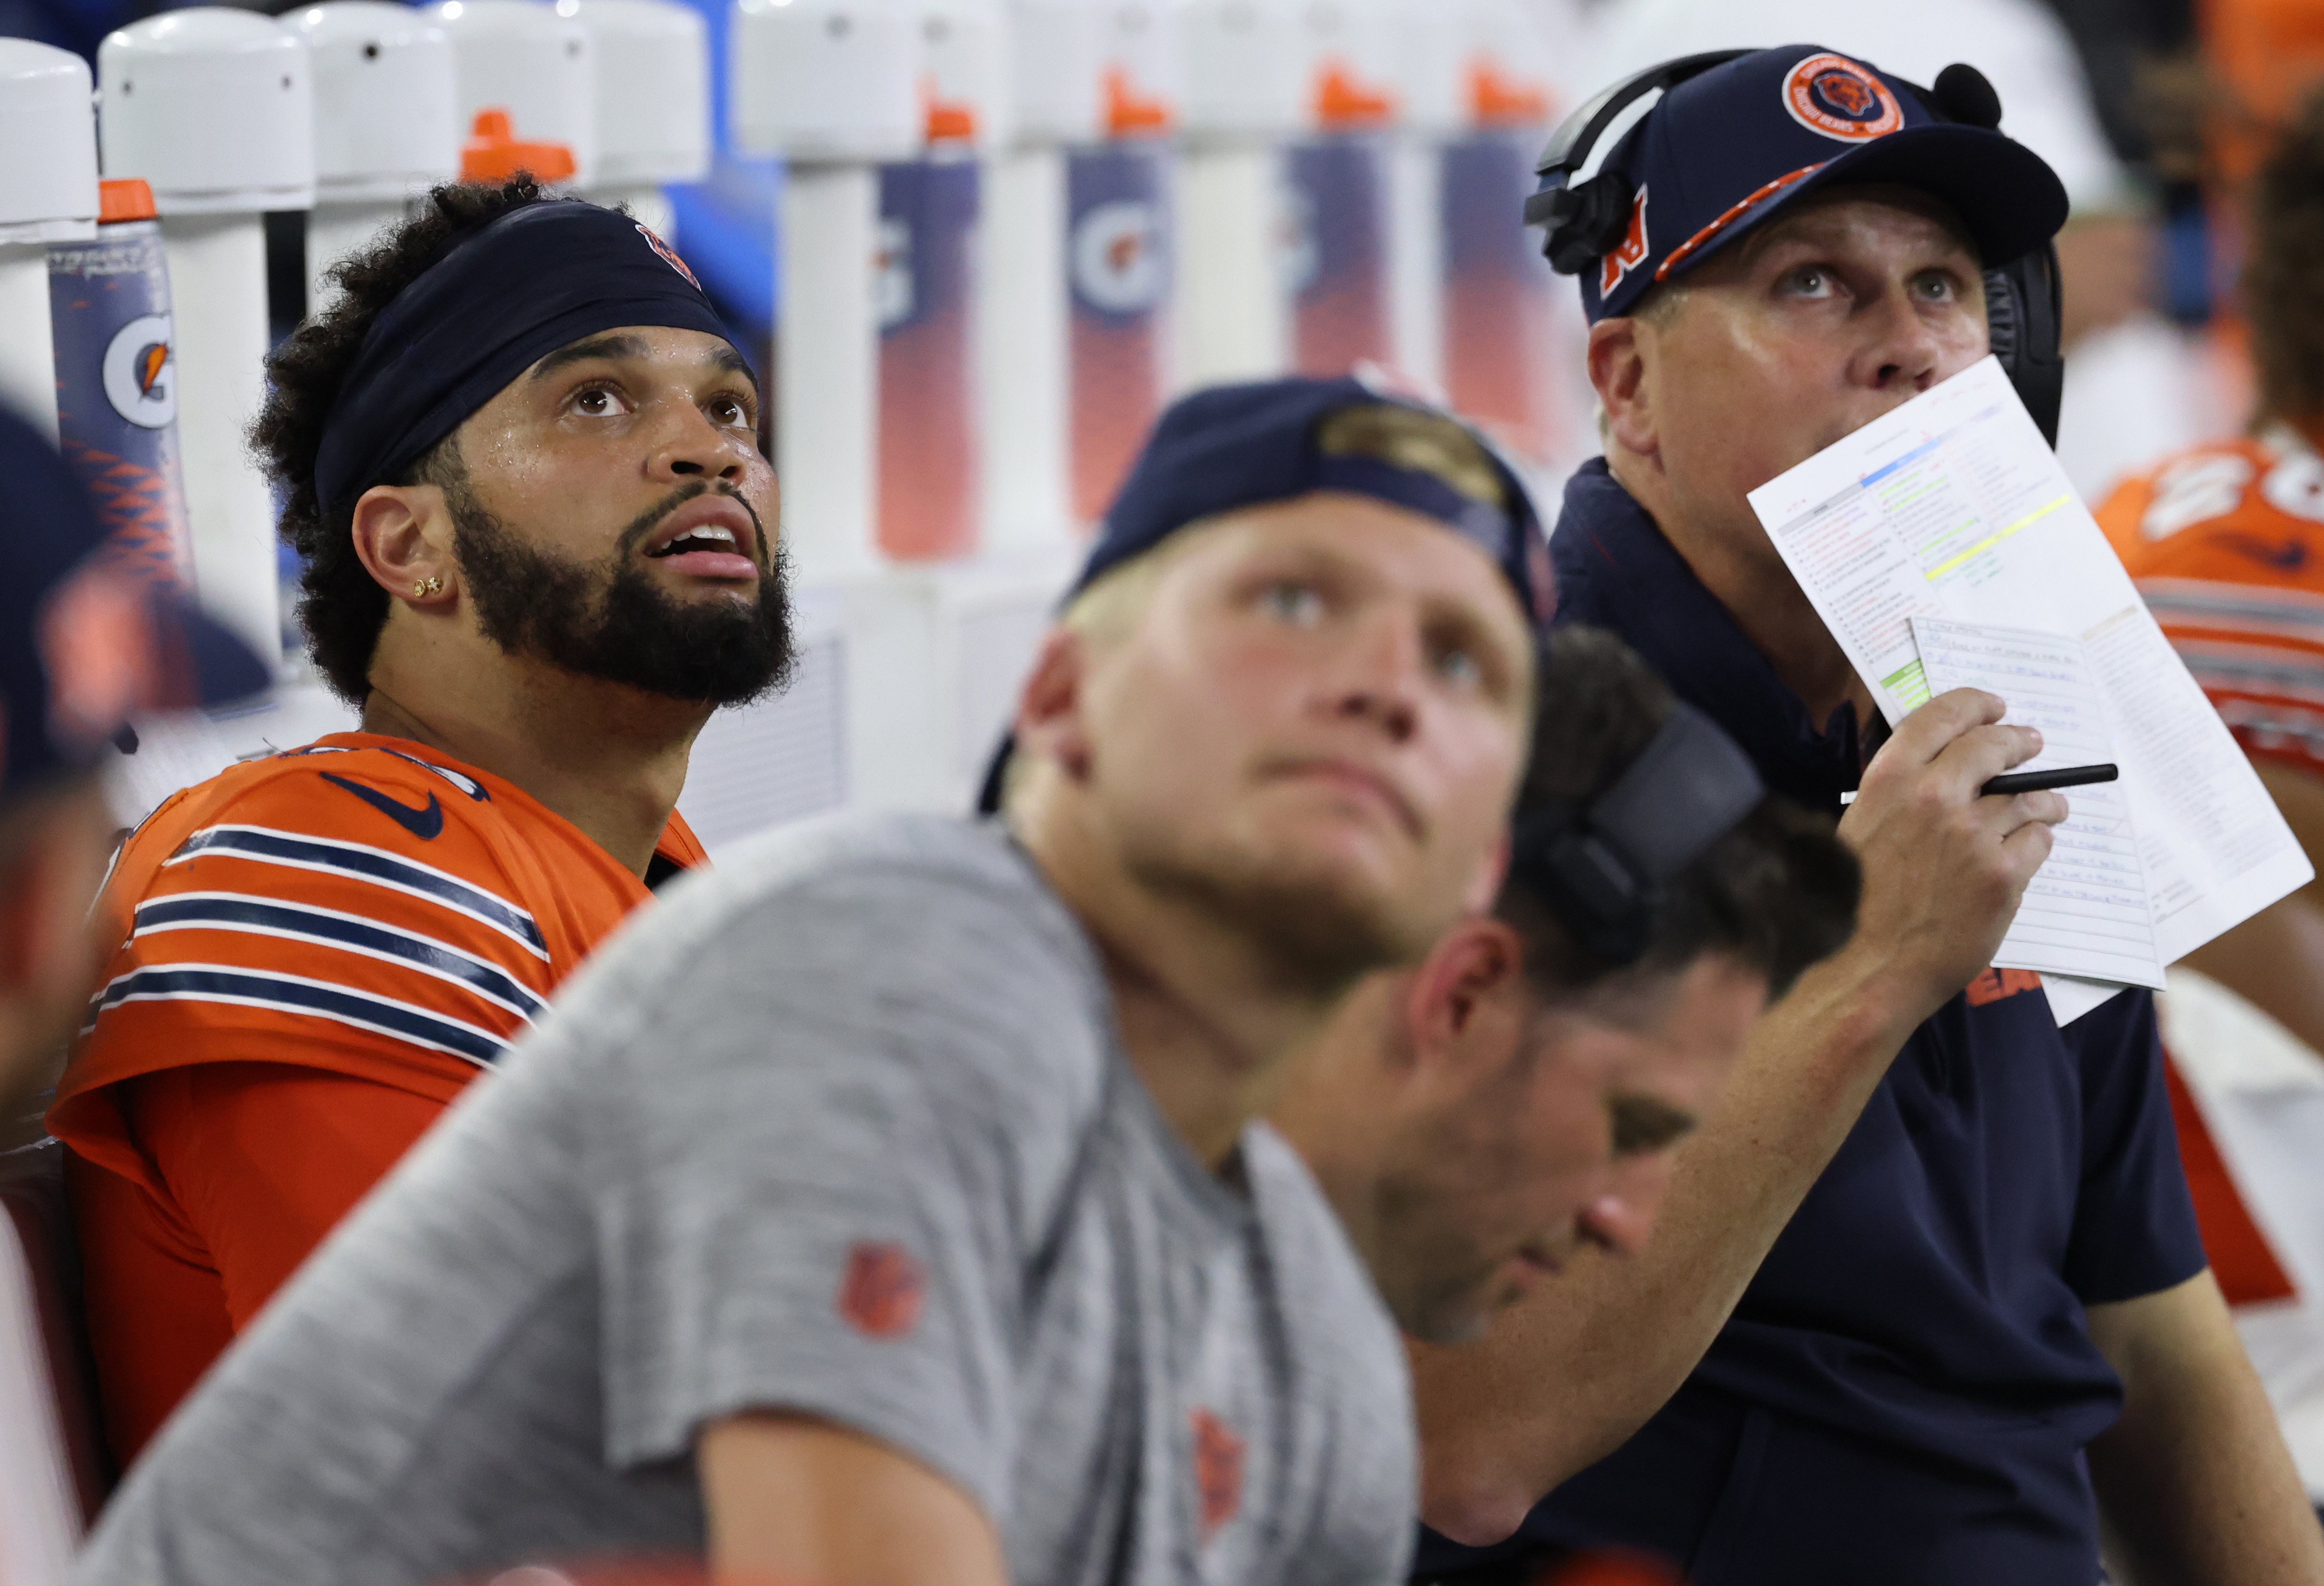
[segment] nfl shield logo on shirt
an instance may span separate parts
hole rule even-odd
[[[923,1305],[926,1275],[920,1264],[900,1243],[863,1241],[852,1247],[837,1299],[837,1309],[842,1317],[859,1331],[876,1339],[898,1338],[908,1333],[916,1324]]]
[[[1246,1443],[1230,1425],[1209,1410],[1198,1407],[1192,1412],[1194,1471],[1200,1502],[1202,1540],[1205,1544],[1239,1512],[1245,1470]]]

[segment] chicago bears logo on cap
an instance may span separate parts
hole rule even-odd
[[[1795,121],[1812,131],[1843,141],[1865,141],[1897,130],[1903,124],[1902,107],[1890,89],[1865,67],[1839,54],[1822,53],[1803,59],[1788,72],[1782,89],[1784,106]]]
[[[701,284],[690,268],[674,250],[642,223],[635,226],[638,232],[659,255],[682,276],[698,291],[702,290]]]
[[[1641,186],[1634,199],[1628,227],[1622,241],[1603,257],[1600,284],[1600,295],[1601,301],[1612,293],[1622,279],[1632,270],[1644,263],[1650,251],[1646,222],[1647,189]]]

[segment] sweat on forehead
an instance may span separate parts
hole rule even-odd
[[[324,511],[345,506],[366,488],[417,459],[534,364],[606,332],[631,326],[696,330],[722,339],[746,370],[738,344],[680,257],[648,229],[621,213],[576,199],[548,199],[517,207],[461,237],[380,313],[370,327],[327,419],[314,468],[316,493]]]

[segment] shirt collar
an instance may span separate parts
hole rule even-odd
[[[1550,548],[1558,594],[1557,622],[1577,622],[1613,631],[1660,673],[1677,695],[1711,715],[1741,744],[1770,787],[1811,807],[1838,812],[1840,793],[1857,787],[1860,772],[1858,726],[1852,704],[1842,704],[1819,731],[1793,691],[1600,457],[1588,462],[1569,480]]]

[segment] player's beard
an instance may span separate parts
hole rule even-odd
[[[608,563],[576,561],[530,545],[477,501],[464,477],[444,486],[464,582],[484,636],[511,655],[535,658],[568,671],[666,696],[724,708],[761,698],[787,681],[795,660],[786,566],[779,553],[766,556],[763,525],[760,537],[761,574],[752,601],[678,601],[659,589],[632,549],[676,508],[714,488],[706,484],[686,485],[622,530]]]

